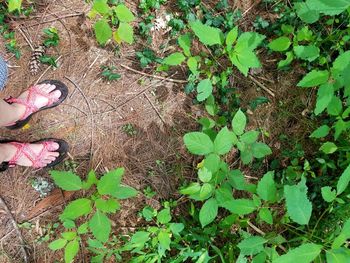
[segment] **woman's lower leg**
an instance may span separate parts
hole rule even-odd
[[[18,105],[13,105],[9,104],[4,101],[0,99],[0,127],[3,127],[16,121],[20,118],[20,109],[16,106]]]

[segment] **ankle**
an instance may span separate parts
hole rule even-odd
[[[0,144],[0,163],[4,162],[8,162],[12,159],[13,151],[12,146],[8,144],[4,143],[5,144]]]

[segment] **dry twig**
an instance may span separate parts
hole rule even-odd
[[[253,77],[254,76],[249,75],[249,78],[261,88],[265,91],[270,95],[273,97],[275,97],[275,94],[269,89]]]

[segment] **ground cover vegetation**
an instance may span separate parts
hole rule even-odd
[[[58,187],[67,191],[84,191],[84,196],[68,203],[59,217],[60,225],[48,244],[49,249],[63,252],[62,261],[69,262],[79,258],[79,251],[83,246],[93,262],[220,262],[286,263],[291,262],[306,263],[310,262],[345,263],[350,262],[349,240],[350,236],[350,160],[349,156],[350,102],[350,28],[350,0],[309,0],[281,1],[266,0],[259,3],[277,17],[271,22],[257,15],[249,32],[241,25],[242,11],[231,11],[229,1],[222,0],[209,7],[205,0],[179,0],[171,2],[176,8],[164,22],[171,28],[171,39],[176,42],[176,49],[159,58],[149,47],[137,49],[136,55],[142,68],[153,68],[155,75],[182,67],[187,75],[187,82],[182,89],[205,114],[197,120],[199,130],[186,132],[183,137],[183,145],[194,160],[191,179],[183,179],[178,187],[179,199],[164,200],[159,210],[147,205],[138,213],[144,223],[128,233],[115,232],[109,216],[128,208],[121,205],[120,200],[132,198],[142,193],[122,183],[124,168],[118,168],[103,175],[90,171],[85,181],[71,171],[50,171],[51,177]],[[269,99],[262,96],[244,104],[232,78],[236,80],[249,77],[262,67],[264,56],[274,57],[274,70],[301,75],[294,85],[295,89],[314,97],[312,108],[307,114],[311,131],[306,138],[288,138],[283,132],[279,135],[280,141],[300,141],[295,145],[284,144],[285,148],[281,155],[274,153],[274,148],[269,143],[270,132],[257,127],[251,130],[251,122],[260,105],[269,103]],[[154,27],[157,10],[166,7],[168,0],[141,0],[138,4],[138,14],[131,12],[127,2],[117,1],[93,0],[89,14],[97,43],[102,47],[113,41],[114,47],[152,40],[149,33]],[[2,7],[1,32],[8,41],[7,48],[19,56],[14,36],[3,19],[10,13],[14,15],[31,13],[21,9],[21,1],[10,0],[7,7]],[[112,67],[104,66],[101,73],[107,81],[118,81],[122,76]],[[47,29],[44,46],[57,44],[59,37],[55,29]],[[303,74],[292,71],[297,66]],[[44,56],[40,61],[47,62]],[[286,160],[282,166],[282,157]]]

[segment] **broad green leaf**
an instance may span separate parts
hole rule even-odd
[[[202,182],[206,183],[210,181],[212,178],[212,174],[206,167],[202,167],[204,168],[199,169],[198,174],[198,176],[201,181]]]
[[[324,143],[323,143],[319,149],[321,151],[327,154],[331,154],[335,152],[336,150],[337,152],[338,147],[332,142],[326,142]]]
[[[22,1],[23,0],[8,0],[8,11],[11,12],[16,11],[14,10],[19,10],[21,9]]]
[[[119,4],[115,9],[116,14],[120,22],[130,22],[134,21],[135,18],[131,11],[123,4]]]
[[[316,129],[309,137],[312,138],[322,138],[326,137],[329,133],[330,129],[328,125],[322,125],[322,126]]]
[[[173,66],[179,65],[183,62],[184,62],[186,58],[185,57],[182,53],[178,52],[174,53],[165,58],[164,57],[163,64]]]
[[[94,30],[97,41],[100,45],[105,45],[110,38],[111,40],[112,34],[112,30],[109,24],[106,20],[102,19],[99,19],[94,25]]]
[[[89,223],[89,227],[92,233],[95,238],[103,243],[107,242],[107,239],[108,241],[111,230],[111,225],[110,221],[107,216],[103,213],[101,211],[97,210],[93,217],[90,219]]]
[[[350,253],[350,249],[342,247],[341,248],[329,250],[326,251],[326,255],[327,263],[349,263]]]
[[[147,242],[149,239],[150,233],[143,231],[139,231],[135,233],[132,237],[130,241],[133,244],[138,244],[143,246],[143,244]]]
[[[273,217],[271,211],[267,208],[261,208],[259,212],[259,215],[260,219],[271,225],[273,224]]]
[[[207,79],[200,81],[198,85],[197,86],[197,100],[200,102],[204,101],[206,99],[212,94],[213,88],[212,83],[210,79]]]
[[[198,193],[201,189],[201,187],[199,183],[191,183],[190,185],[184,188],[180,189],[180,191],[179,192],[184,195],[192,195]]]
[[[61,249],[67,244],[67,240],[65,239],[58,239],[50,243],[48,247],[52,250],[55,251]]]
[[[238,35],[238,28],[237,26],[235,27],[227,34],[226,39],[226,43],[227,49],[229,52],[232,48],[233,44],[237,39]]]
[[[74,191],[82,189],[82,182],[80,178],[78,176],[71,172],[61,171],[51,171],[49,172],[55,183],[58,186],[62,189],[68,191]]]
[[[98,179],[96,177],[95,171],[92,170],[88,173],[87,180],[82,183],[82,189],[87,190],[91,188],[91,186],[98,183]]]
[[[114,195],[117,191],[119,187],[122,176],[124,173],[124,168],[118,168],[107,173],[101,177],[97,185],[97,189],[100,195]]]
[[[206,157],[204,160],[204,167],[208,169],[212,174],[216,173],[219,169],[220,161],[220,157],[216,154],[211,154],[207,156]]]
[[[61,235],[65,240],[70,241],[76,238],[77,235],[76,232],[71,231],[69,232],[63,232]]]
[[[127,186],[119,186],[117,190],[112,196],[117,198],[118,199],[127,199],[133,197],[135,197],[138,193],[138,191],[131,187]]]
[[[259,34],[255,32],[243,32],[239,37],[235,46],[235,52],[240,52],[244,50],[247,50],[252,51],[258,47],[266,37],[263,35]]]
[[[280,69],[287,66],[291,64],[291,63],[294,59],[294,53],[292,52],[286,52],[285,55],[286,55],[286,59],[280,61],[278,64],[277,68]]]
[[[190,70],[193,74],[196,74],[198,67],[198,63],[196,58],[194,57],[189,57],[188,61],[187,59],[187,64]]]
[[[340,177],[337,184],[337,195],[339,195],[344,192],[347,188],[349,184],[350,180],[350,164],[344,171]]]
[[[191,56],[191,41],[192,43],[191,35],[190,33],[186,33],[188,34],[181,35],[178,40],[179,45],[183,50],[185,55],[189,57]],[[195,61],[197,62],[196,59]]]
[[[235,199],[235,200],[223,203],[221,206],[227,209],[231,212],[235,214],[242,215],[250,214],[251,213],[256,209],[256,207],[253,201],[248,199]]]
[[[304,177],[299,183],[299,184],[291,186],[287,185],[284,186],[284,195],[286,199],[286,205],[288,214],[293,221],[301,225],[307,225],[310,219],[312,211],[312,204],[309,200],[307,196],[307,190],[306,181]]]
[[[232,128],[235,134],[237,135],[241,135],[243,134],[247,123],[247,119],[244,113],[243,113],[240,108],[236,113],[234,117],[233,116],[232,124]]]
[[[204,200],[208,198],[212,195],[213,190],[213,186],[212,185],[208,183],[204,183],[201,188],[201,189],[199,193],[199,198],[200,200]]]
[[[218,211],[218,204],[216,200],[217,199],[211,198],[207,200],[201,208],[200,212],[199,213],[199,218],[202,228],[214,221],[215,217],[216,218]]]
[[[296,248],[289,250],[289,252],[288,253],[283,255],[272,261],[272,263],[296,263],[294,262],[303,263],[310,263],[320,254],[322,247],[321,245],[317,245],[312,243],[308,243],[300,246]]]
[[[254,193],[256,192],[256,186],[253,184],[251,184],[247,183],[242,172],[240,170],[236,169],[229,172],[228,177],[230,185],[235,189],[249,192]]]
[[[246,144],[251,144],[257,141],[258,138],[260,133],[257,131],[252,130],[247,132],[242,135],[241,134],[240,141],[241,141],[245,143]]]
[[[337,116],[341,114],[342,110],[342,101],[337,96],[333,96],[333,97],[329,104],[327,108],[327,113],[332,116]]]
[[[161,224],[165,224],[170,222],[172,217],[171,216],[170,212],[170,208],[166,208],[162,210],[158,213],[157,217],[157,221]]]
[[[63,212],[60,216],[60,219],[63,220],[68,219],[73,220],[77,219],[77,218],[88,214],[91,212],[92,208],[91,200],[84,198],[80,198],[82,199],[78,199],[71,202],[66,206]]]
[[[243,50],[238,50],[236,45],[235,49],[229,55],[229,57],[233,65],[234,65],[241,71],[244,76],[248,76],[249,69],[252,68],[260,68],[261,66],[260,62],[258,58],[254,52],[247,47],[244,47]]]
[[[219,188],[215,190],[215,198],[217,202],[218,206],[220,206],[226,202],[229,202],[234,200],[232,190],[227,187],[219,187]]]
[[[331,16],[340,14],[341,13],[347,9],[350,5],[350,4],[349,0],[335,0],[337,1],[329,0],[306,0],[306,5],[312,10],[313,10],[317,11],[326,15],[331,15]]]
[[[202,24],[202,22],[198,20],[195,21],[190,23],[190,26],[192,30],[193,30],[195,34],[204,45],[212,46],[217,44],[221,45],[222,44],[223,34],[220,29],[216,28],[206,25]]]
[[[167,232],[165,231],[167,230],[161,230],[158,234],[158,238],[160,246],[165,250],[170,250],[171,239],[170,236],[171,234]]]
[[[261,199],[266,200],[264,201],[269,201],[273,202],[276,201],[276,193],[277,191],[276,186],[274,180],[274,172],[272,171],[268,172],[267,172],[259,182],[257,188],[257,193]]]
[[[206,155],[213,152],[214,150],[214,145],[209,136],[201,132],[192,132],[184,135],[184,141],[185,145],[189,151],[190,152],[197,155]]]
[[[110,9],[109,5],[107,4],[105,0],[95,0],[93,4],[93,10],[94,10],[100,14],[103,15],[109,13]]]
[[[117,28],[117,33],[120,39],[128,43],[128,44],[132,44],[134,40],[134,35],[132,26],[127,23],[123,22],[122,21],[119,25],[118,30]]]
[[[305,22],[310,24],[315,22],[319,20],[320,15],[318,11],[310,9],[310,7],[304,2],[299,2],[294,4],[297,14],[301,20]]]
[[[255,158],[263,158],[268,155],[272,154],[272,152],[269,146],[264,143],[258,142],[252,144],[252,153]]]
[[[332,187],[328,186],[326,186],[321,188],[321,192],[323,199],[327,202],[331,202],[336,199],[337,194],[335,190],[332,190]]]
[[[220,155],[223,155],[229,152],[234,144],[237,143],[237,138],[235,134],[233,132],[229,131],[227,127],[225,127],[221,129],[217,135],[214,141],[214,152]]]
[[[297,86],[302,87],[313,87],[318,86],[327,82],[329,77],[329,72],[325,70],[323,71],[315,70],[313,70],[307,74],[297,85]]]
[[[88,222],[86,222],[84,223],[78,227],[77,232],[79,235],[85,234],[88,233],[89,229],[88,231]]]
[[[331,70],[333,78],[337,80],[338,81],[340,85],[345,86],[344,95],[349,97],[350,93],[350,51],[346,51],[338,56],[334,62],[333,61],[333,66]]]
[[[317,99],[316,103],[315,114],[318,115],[324,111],[327,108],[331,101],[333,97],[334,91],[333,85],[329,83],[325,83],[320,86],[317,93]]]
[[[75,239],[76,240],[71,241],[66,245],[64,254],[64,258],[66,263],[71,263],[77,254],[79,250],[79,242]]]
[[[259,236],[251,236],[241,241],[237,246],[240,248],[241,252],[242,255],[246,255],[249,256],[257,254],[263,251],[264,249],[264,245],[267,241],[267,240]]]
[[[318,47],[314,45],[305,46],[299,45],[298,46],[294,46],[293,50],[294,50],[296,56],[301,59],[311,62],[318,58],[320,53],[320,51]]]
[[[170,227],[171,232],[176,235],[178,235],[184,228],[184,224],[180,223],[171,223],[169,229]]]
[[[291,43],[290,39],[288,37],[282,36],[270,42],[268,46],[271,50],[276,51],[284,51],[288,49],[290,47]]]
[[[253,160],[253,154],[251,150],[249,149],[243,149],[245,150],[240,150],[240,156],[241,160],[245,165],[251,163]]]
[[[116,200],[112,199],[105,200],[100,198],[95,201],[96,208],[102,211],[102,212],[109,213],[114,213],[118,210],[120,209],[120,205]]]

